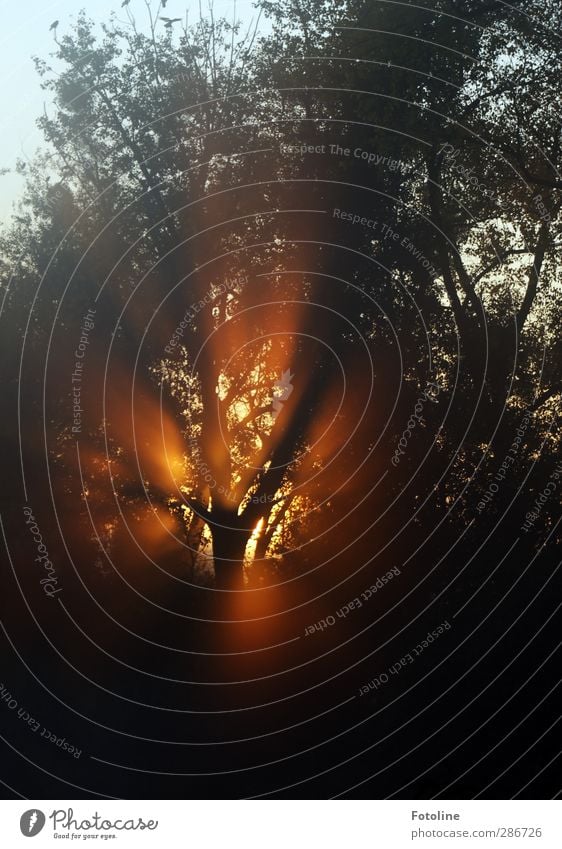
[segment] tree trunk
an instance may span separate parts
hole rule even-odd
[[[267,549],[271,540],[274,528],[269,533],[264,529],[261,534],[257,541],[255,553],[255,561],[258,562],[262,561],[266,558]]]
[[[210,523],[213,541],[213,553],[215,577],[215,584],[218,589],[243,589],[243,570],[245,549],[251,534],[251,530],[240,527],[240,517],[232,513]]]
[[[205,523],[199,516],[193,513],[189,526],[186,531],[186,538],[188,550],[187,553],[187,558],[190,565],[190,576],[192,580],[194,576],[197,560],[200,555],[201,541]]]

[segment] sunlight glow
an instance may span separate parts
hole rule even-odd
[[[248,542],[246,548],[245,557],[246,563],[251,563],[255,557],[257,544],[264,527],[264,518],[262,517],[257,523]]]

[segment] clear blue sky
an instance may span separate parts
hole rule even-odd
[[[47,59],[55,46],[49,27],[54,20],[59,20],[59,36],[68,30],[79,11],[85,8],[92,19],[102,21],[109,17],[110,12],[115,11],[119,18],[126,19],[119,0],[39,0],[23,0],[19,3],[12,0],[0,0],[1,37],[0,64],[2,84],[0,88],[0,168],[14,168],[17,158],[31,158],[37,149],[44,144],[35,123],[48,99],[48,92],[43,92],[32,59],[34,55]],[[0,177],[0,221],[4,221],[11,213],[14,201],[21,195],[23,183],[18,175],[10,173]],[[198,0],[168,0],[164,14],[170,17],[184,16],[186,8],[193,9],[193,19],[198,12]],[[249,22],[256,13],[251,0],[236,0],[236,16],[245,22]],[[215,16],[232,16],[235,0],[214,0]],[[145,0],[131,0],[130,5],[140,28],[146,18]],[[207,0],[202,0],[203,11],[207,6]],[[158,3],[153,0],[152,6],[156,10]]]

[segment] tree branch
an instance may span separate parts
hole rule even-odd
[[[507,249],[501,252],[495,260],[479,272],[474,278],[474,286],[485,276],[496,268],[503,264],[508,257],[514,255],[526,254],[530,253],[530,249],[526,247],[521,249]]]
[[[547,222],[543,222],[540,228],[534,253],[532,265],[529,271],[526,291],[516,318],[518,331],[521,332],[536,296],[541,271],[549,239],[549,226]]]
[[[558,394],[562,394],[562,384],[555,385],[544,391],[539,395],[535,399],[531,407],[531,411],[536,411],[547,401],[552,397]]]
[[[437,229],[437,243],[438,261],[441,269],[448,298],[461,336],[465,335],[468,328],[468,322],[466,313],[463,308],[453,278],[450,261],[448,239],[442,209],[442,194],[440,188],[440,182],[442,158],[442,154],[438,153],[433,148],[426,160],[428,176],[428,195],[432,219]]]

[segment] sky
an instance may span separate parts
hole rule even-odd
[[[59,21],[58,32],[60,36],[69,30],[79,11],[85,8],[92,19],[102,21],[107,19],[113,10],[121,20],[126,20],[119,0],[23,0],[22,4],[9,0],[0,0],[0,12],[2,27],[0,41],[0,66],[2,83],[0,91],[0,169],[14,170],[17,159],[32,158],[35,152],[45,145],[35,120],[42,114],[45,105],[49,108],[49,93],[42,90],[32,57],[48,58],[56,46],[49,28],[55,19]],[[23,189],[23,179],[14,172],[0,175],[0,221],[8,220]],[[198,0],[168,0],[164,14],[170,17],[184,16],[186,8],[193,9],[194,16],[198,11]],[[255,14],[251,0],[236,0],[236,15],[243,21],[249,22]],[[214,0],[215,16],[232,16],[235,0]],[[130,8],[135,15],[139,29],[146,17],[145,0],[130,0]],[[206,8],[207,0],[201,4]]]

